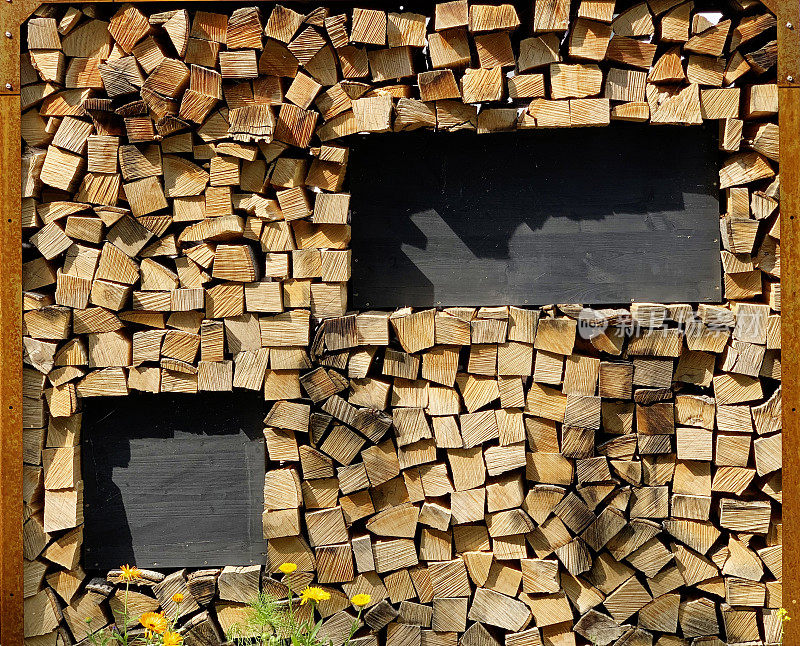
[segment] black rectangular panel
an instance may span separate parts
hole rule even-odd
[[[720,301],[721,283],[716,133],[713,127],[616,123],[604,128],[557,129],[494,134],[413,132],[353,137],[349,163],[353,253],[352,302],[354,308],[410,306],[572,303],[609,304],[637,301],[676,302]]]
[[[265,550],[261,520],[265,463],[263,435],[264,400],[255,393],[156,394],[131,393],[128,397],[84,398],[82,457],[85,508],[84,567],[106,569],[117,567],[122,563],[134,563],[142,567],[192,567],[263,563]]]

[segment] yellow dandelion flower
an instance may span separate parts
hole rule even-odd
[[[184,595],[180,593],[175,593],[172,597],[172,601],[177,604],[180,604],[184,599]]]
[[[160,634],[165,632],[168,626],[167,618],[163,614],[154,612],[146,612],[141,615],[140,620],[141,625],[146,629],[151,632]]]
[[[355,606],[362,607],[370,603],[371,599],[371,595],[362,593],[354,595],[351,599],[351,603]]]
[[[168,631],[164,633],[163,640],[163,646],[179,646],[182,641],[182,636],[176,632]]]
[[[121,575],[122,580],[127,581],[133,581],[141,577],[141,571],[135,566],[125,565],[121,565],[119,569],[121,570]]]
[[[311,586],[308,587],[300,593],[301,601],[301,605],[303,605],[308,601],[313,601],[318,603],[322,601],[326,601],[330,599],[330,593],[319,587]]]
[[[278,567],[279,571],[287,576],[297,570],[297,565],[294,563],[285,562]]]
[[[787,609],[785,608],[779,608],[776,614],[779,619],[784,623],[790,621],[791,618]]]

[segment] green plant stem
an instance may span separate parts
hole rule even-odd
[[[360,622],[360,618],[363,611],[363,606],[360,606],[356,618],[352,624],[349,635],[343,646],[350,646],[351,640],[355,633],[358,629]]]
[[[127,646],[128,642],[128,602],[130,581],[126,580],[125,589],[124,605],[123,628],[123,644]]]
[[[180,612],[180,603],[175,601],[176,605],[176,609],[175,614],[170,626],[169,630],[174,630],[175,627],[179,618]]]
[[[290,631],[294,630],[295,626],[294,620],[293,601],[293,597],[292,592],[290,574],[285,576],[287,582],[288,594],[288,600],[289,606],[288,610],[289,618],[289,625]]]

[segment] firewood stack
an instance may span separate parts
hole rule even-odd
[[[479,5],[456,0],[432,6],[430,15],[363,8],[263,5],[218,13],[142,5],[43,5],[29,21],[21,75],[24,262],[25,628],[29,646],[62,646],[108,626],[122,606],[118,573],[89,578],[80,566],[83,512],[79,442],[82,398],[146,392],[264,391],[268,467],[263,520],[267,565],[147,574],[131,597],[137,611],[170,607],[173,592],[185,594],[183,634],[189,646],[216,644],[259,590],[286,597],[278,565],[294,561],[293,589],[315,582],[330,590],[321,635],[341,646],[353,619],[347,596],[371,594],[357,646],[504,646],[776,644],[780,637],[781,541],[780,248],[775,17],[754,0],[735,0],[713,14],[697,13],[693,1],[659,0],[615,6],[614,0],[537,0],[531,5]],[[613,120],[679,124],[719,121],[723,291],[720,305],[634,303],[629,309],[560,305],[541,308],[487,307],[351,312],[346,304],[350,265],[347,186],[348,134],[421,129],[491,131],[609,124]]]

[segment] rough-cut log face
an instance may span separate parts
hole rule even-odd
[[[174,610],[172,593],[182,592],[186,646],[217,645],[259,590],[285,598],[280,563],[295,562],[294,589],[317,582],[333,595],[317,609],[324,621],[320,634],[342,646],[353,618],[346,596],[371,594],[359,646],[505,646],[777,644],[781,635],[781,531],[780,248],[775,18],[755,0],[737,0],[712,8],[678,0],[552,0],[492,5],[455,0],[421,8],[298,5],[165,10],[153,5],[43,5],[27,23],[21,64],[24,353],[25,633],[29,646],[61,646],[108,626],[124,606],[118,571],[99,579],[83,569],[83,486],[80,450],[82,398],[149,393],[197,393],[243,389],[263,393],[266,466],[263,518],[264,564],[145,573],[128,600],[137,610]],[[429,128],[445,133],[608,125],[612,119],[675,125],[718,121],[722,287],[717,303],[637,303],[498,307],[490,292],[480,306],[387,311],[348,311],[350,267],[348,135]]]

